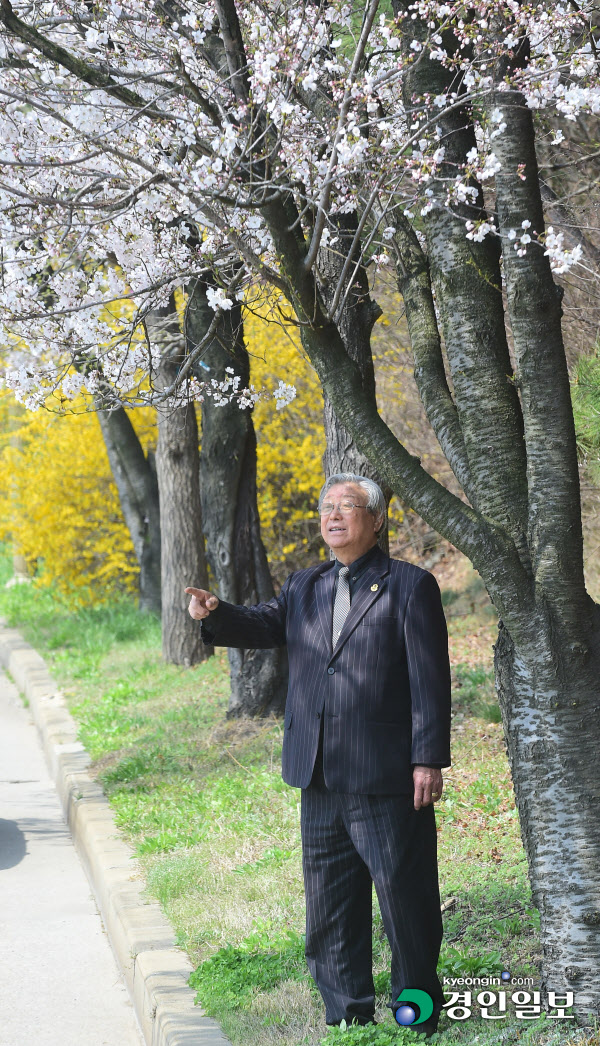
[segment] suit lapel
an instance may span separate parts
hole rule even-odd
[[[389,572],[389,559],[382,551],[369,565],[360,580],[359,588],[354,594],[348,616],[345,622],[335,651],[336,655],[357,625],[384,590],[387,584],[387,576]],[[329,641],[331,646],[332,583],[330,587],[329,620]]]

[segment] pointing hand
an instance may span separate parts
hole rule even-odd
[[[219,603],[218,598],[206,590],[189,587],[184,591],[192,596],[188,609],[190,616],[196,620],[201,620],[207,617],[211,611],[215,610]]]

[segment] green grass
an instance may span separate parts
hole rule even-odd
[[[196,969],[191,981],[207,1013],[215,1016],[236,1046],[314,1046],[323,1041],[330,1046],[397,1046],[418,1041],[414,1030],[398,1028],[386,1007],[389,989],[389,949],[374,901],[374,964],[379,1026],[325,1032],[322,1003],[307,973],[303,955],[304,914],[299,829],[299,792],[283,784],[280,774],[281,722],[225,721],[228,693],[228,664],[224,650],[197,667],[186,669],[162,664],[158,623],[126,600],[82,611],[29,584],[0,590],[0,611],[48,660],[79,725],[81,738],[93,758],[92,769],[107,792],[118,822],[138,854],[150,895],[159,899]],[[507,968],[516,975],[537,977],[539,960],[538,915],[532,905],[493,685],[490,655],[493,619],[480,582],[473,574],[466,587],[447,597],[455,682],[454,759],[438,809],[440,873],[445,926],[440,972],[449,976],[474,976]],[[461,1023],[442,1018],[438,1040],[442,1044],[535,1043],[564,1046],[578,1038],[567,1021],[517,1021],[511,1016],[500,1023],[474,1018]],[[600,1046],[600,1039],[590,1034],[580,1040],[590,1046]],[[0,581],[10,576],[6,564],[0,563]]]
[[[309,977],[304,959],[304,937],[291,930],[277,938],[267,932],[251,934],[238,948],[229,944],[199,966],[190,979],[190,985],[198,990],[198,1000],[209,1010],[221,1009],[240,1010],[249,1008],[256,994],[278,987],[282,981],[308,981]]]
[[[474,667],[458,663],[454,667],[453,708],[456,713],[465,713],[484,719],[489,722],[499,723],[501,718],[495,692],[493,667],[481,664]]]
[[[577,436],[577,444],[580,460],[586,464],[592,479],[597,486],[600,482],[600,348],[597,344],[592,355],[583,355],[576,360],[571,388],[573,410]]]

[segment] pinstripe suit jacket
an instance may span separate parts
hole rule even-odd
[[[413,794],[412,768],[414,764],[449,765],[450,679],[446,625],[438,586],[432,574],[407,562],[391,559],[379,549],[363,574],[334,653],[332,647],[333,562],[290,574],[277,598],[253,607],[236,606],[221,601],[214,617],[203,622],[204,640],[219,645],[247,648],[264,648],[288,644],[289,684],[285,713],[282,770],[284,780],[292,786],[305,787],[311,782],[323,716],[323,770],[326,784],[331,791],[379,794]]]

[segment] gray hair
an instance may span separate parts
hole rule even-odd
[[[381,520],[377,532],[382,532],[387,524],[387,508],[384,494],[376,482],[369,478],[349,473],[342,473],[328,476],[320,492],[318,506],[320,511],[325,496],[332,486],[343,483],[353,483],[363,488],[367,496],[366,510]]]

